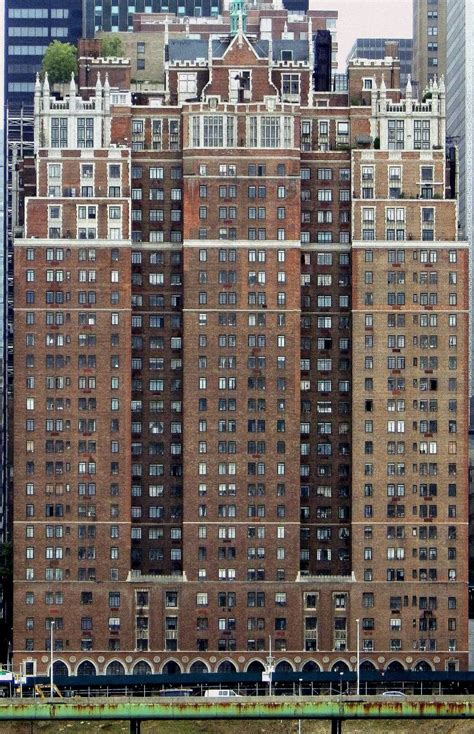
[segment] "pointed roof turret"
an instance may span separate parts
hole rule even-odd
[[[76,94],[76,85],[74,76],[74,72],[71,72],[71,78],[69,87],[70,89],[70,95],[73,96]]]
[[[212,49],[212,39],[211,35],[209,35],[208,40],[208,66],[211,67],[212,65],[213,52]]]

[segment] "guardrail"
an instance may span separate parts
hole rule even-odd
[[[400,719],[474,718],[474,696],[465,701],[455,697],[405,697],[394,700],[381,696],[368,698],[342,697],[336,698],[320,697],[316,700],[302,697],[282,698],[275,697],[255,698],[242,697],[225,700],[196,698],[150,699],[108,699],[104,698],[91,700],[71,699],[22,700],[6,699],[0,702],[0,721],[75,720],[79,719],[144,721],[149,720],[198,719],[336,719],[340,721],[347,719]]]

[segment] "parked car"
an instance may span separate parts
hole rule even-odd
[[[406,698],[406,694],[401,691],[394,690],[390,690],[388,691],[384,691],[381,696],[387,697],[402,698]]]
[[[219,698],[242,697],[234,691],[229,689],[207,689],[204,694],[205,697]]]

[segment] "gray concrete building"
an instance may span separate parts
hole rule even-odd
[[[472,38],[474,11],[472,3],[461,0],[448,0],[447,11],[447,125],[448,143],[456,146],[458,151],[459,220],[459,235],[472,239],[473,227],[473,208],[472,204],[473,126],[466,121],[472,120],[473,108],[473,74],[474,54]]]
[[[84,0],[84,12],[83,35],[88,38],[92,38],[96,32],[116,32],[133,30],[133,13],[145,13],[149,14],[164,12],[181,17],[217,17],[222,9],[219,0],[170,0],[137,0],[130,2],[123,0],[111,4],[109,0]]]
[[[392,39],[384,38],[357,38],[354,43],[347,57],[347,63],[353,59],[357,58],[372,59],[383,59],[386,54],[386,43],[390,41],[398,44],[398,57],[400,61],[400,83],[402,88],[405,88],[408,75],[412,75],[413,51],[413,42],[412,38],[396,38]]]
[[[447,0],[413,0],[413,77],[422,93],[431,79],[446,73],[446,28]]]

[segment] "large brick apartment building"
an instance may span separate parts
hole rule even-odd
[[[366,668],[447,670],[467,667],[467,476],[468,244],[456,240],[456,205],[446,185],[444,84],[435,82],[425,103],[399,93],[399,65],[392,59],[352,62],[347,93],[312,91],[313,45],[295,39],[254,40],[241,29],[228,40],[167,39],[164,95],[133,101],[129,91],[114,89],[102,74],[87,101],[72,83],[69,96],[59,101],[38,80],[35,91],[36,195],[26,200],[24,236],[15,242],[15,500],[14,505],[15,581],[14,661],[44,674],[49,668],[50,623],[53,619],[56,673],[262,670],[271,638],[277,666],[301,670],[355,669],[356,620],[360,620],[361,661]]]

